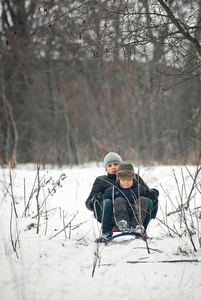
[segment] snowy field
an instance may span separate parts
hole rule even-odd
[[[96,163],[72,168],[64,167],[59,169],[48,167],[41,169],[38,174],[36,165],[21,165],[11,171],[7,168],[0,169],[0,300],[52,300],[79,300],[83,299],[92,300],[115,300],[119,299],[128,300],[173,300],[177,299],[188,300],[199,300],[201,293],[201,250],[199,240],[201,236],[200,229],[201,207],[200,178],[197,179],[198,189],[194,188],[190,200],[190,210],[175,213],[181,204],[185,204],[191,191],[196,167],[168,166],[140,167],[139,173],[150,188],[157,188],[160,194],[159,199],[160,205],[156,220],[151,221],[148,228],[148,248],[144,240],[125,237],[116,239],[107,245],[94,243],[95,238],[100,235],[100,225],[95,220],[91,212],[86,209],[85,202],[96,176],[105,174],[104,168]],[[37,207],[40,207],[40,219],[38,219]],[[189,237],[188,228],[192,234],[192,243]],[[37,235],[37,223],[39,232]]]

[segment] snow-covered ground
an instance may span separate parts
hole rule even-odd
[[[188,300],[200,300],[201,288],[201,274],[200,270],[201,252],[199,241],[200,236],[200,204],[201,194],[193,192],[190,204],[192,210],[185,212],[186,221],[191,230],[195,233],[192,237],[196,251],[191,243],[183,221],[180,223],[180,214],[174,213],[167,217],[167,214],[176,210],[181,203],[185,203],[192,186],[192,180],[196,167],[188,165],[188,170],[181,166],[169,166],[139,167],[139,173],[150,188],[157,188],[160,193],[159,199],[160,203],[157,219],[151,221],[148,230],[148,245],[150,249],[149,254],[144,240],[128,237],[122,237],[114,240],[107,245],[94,243],[95,238],[100,235],[100,224],[95,221],[91,212],[86,209],[85,202],[96,176],[105,174],[102,166],[95,163],[81,166],[56,168],[47,167],[39,171],[40,183],[40,189],[38,195],[39,205],[43,204],[43,212],[40,216],[39,231],[37,235],[37,190],[38,182],[36,166],[32,165],[20,165],[10,173],[9,168],[0,169],[0,300],[15,300],[28,299],[37,300],[56,299],[80,300],[84,298],[88,300],[99,299],[115,300],[119,299],[130,300],[136,299],[157,300],[173,300],[177,299]],[[12,200],[11,181],[18,219],[16,217]],[[25,216],[25,207],[30,204]],[[34,196],[29,201],[32,191]]]

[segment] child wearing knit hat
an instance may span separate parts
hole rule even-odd
[[[109,165],[114,164],[118,164],[119,167],[119,164],[123,162],[122,159],[119,154],[118,154],[114,152],[109,152],[104,158],[104,166],[107,171],[108,171],[107,169]]]
[[[104,194],[104,199],[109,199],[113,200],[114,214],[115,221],[118,228],[121,232],[126,233],[130,232],[143,234],[145,230],[143,225],[148,213],[149,215],[153,207],[153,201],[148,197],[153,198],[155,191],[147,189],[138,183],[134,169],[132,163],[122,163],[119,167],[117,174],[117,180],[113,187],[109,187]]]
[[[96,241],[100,242],[104,242],[106,240],[107,236],[112,234],[111,232],[113,227],[116,226],[113,213],[113,203],[111,199],[104,199],[103,196],[104,193],[107,188],[114,185],[116,180],[116,176],[119,166],[122,162],[122,159],[120,155],[114,152],[109,152],[104,158],[104,166],[107,172],[107,175],[98,176],[95,180],[92,187],[91,191],[85,203],[86,207],[91,211],[93,211],[94,215],[98,222],[102,223],[102,233],[101,237]],[[136,178],[139,183],[147,188],[148,188],[144,182],[141,177],[136,174]]]

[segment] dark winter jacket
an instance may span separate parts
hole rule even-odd
[[[86,207],[90,210],[93,211],[94,205],[93,205],[95,200],[97,200],[101,202],[103,199],[102,195],[108,187],[113,186],[116,180],[116,175],[114,174],[106,174],[108,175],[103,175],[96,178],[92,187],[90,194],[85,203]],[[137,174],[136,173],[136,178],[140,185],[144,186],[147,190],[148,188],[148,187],[144,182],[141,177]]]
[[[109,199],[114,200],[119,197],[122,197],[126,199],[132,204],[136,203],[135,202],[140,196],[148,198],[152,201],[153,205],[153,209],[151,211],[151,218],[155,218],[157,213],[158,207],[158,198],[159,192],[155,189],[149,189],[147,186],[145,187],[141,185],[136,181],[134,183],[132,187],[130,188],[122,188],[119,183],[118,181],[115,181],[114,185],[110,187],[106,190],[102,196],[105,199]]]
[[[132,204],[136,203],[135,202],[140,196],[149,197],[150,194],[149,189],[145,189],[142,185],[138,185],[136,181],[130,188],[122,188],[117,180],[116,182],[115,180],[114,186],[107,189],[103,195],[104,199],[109,199],[114,200],[119,197],[125,198],[126,199]]]

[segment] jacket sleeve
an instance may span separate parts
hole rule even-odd
[[[156,189],[149,189],[149,188],[145,183],[141,177],[137,174],[136,173],[136,178],[140,185],[142,185],[145,189],[145,197],[148,197],[153,203],[153,208],[151,212],[151,218],[154,219],[156,217],[158,209],[158,201],[159,191]]]
[[[103,198],[102,198],[101,194],[105,191],[101,189],[102,185],[100,183],[100,179],[97,177],[94,182],[90,193],[86,201],[85,202],[86,207],[91,211],[93,211],[93,205],[95,200],[97,200],[101,202]]]
[[[103,195],[102,195],[104,199],[112,199],[112,187],[108,187],[110,188],[107,188]]]
[[[159,193],[157,189],[148,189],[150,190],[146,190],[146,195],[153,203],[153,207],[151,211],[151,219],[155,219],[156,215],[157,215],[158,207],[158,199]]]

